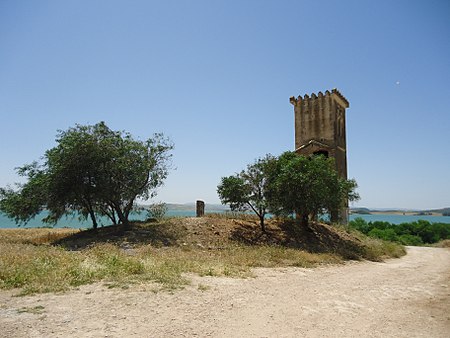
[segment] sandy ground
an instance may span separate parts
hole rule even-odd
[[[11,297],[15,292],[0,292],[0,337],[7,337],[236,337],[450,337],[450,249],[410,247],[405,257],[383,263],[363,262],[352,262],[346,265],[307,269],[294,268],[282,269],[256,269],[256,278],[244,279],[192,277],[192,285],[174,293],[150,291],[151,286],[134,286],[128,289],[108,289],[101,283],[90,285],[59,295],[49,294],[21,297]]]

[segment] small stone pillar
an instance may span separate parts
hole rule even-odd
[[[205,202],[200,200],[197,200],[196,203],[196,215],[197,217],[201,217],[204,216],[205,210]]]

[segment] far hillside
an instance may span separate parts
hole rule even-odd
[[[379,213],[386,214],[402,214],[425,215],[437,215],[450,216],[450,207],[443,208],[437,209],[419,210],[415,209],[394,209],[396,208],[390,209],[372,209],[364,207],[353,207],[355,208],[350,208],[350,212],[354,214],[371,214],[376,213],[381,214]]]
[[[426,211],[434,213],[439,213],[445,216],[450,216],[450,207],[446,207],[446,208],[437,209],[429,210]]]

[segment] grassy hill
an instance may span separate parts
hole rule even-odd
[[[312,267],[323,264],[337,264],[349,259],[366,259],[378,261],[386,257],[398,257],[406,253],[401,245],[369,238],[357,233],[319,223],[313,224],[307,229],[302,229],[293,221],[268,221],[266,233],[262,233],[257,220],[248,215],[236,220],[223,216],[170,218],[159,223],[136,222],[130,231],[118,226],[103,227],[97,230],[53,229],[0,229],[0,288],[19,288],[22,294],[41,292],[63,291],[75,286],[100,281],[110,286],[125,287],[131,283],[151,283],[156,290],[178,288],[189,282],[185,273],[193,273],[201,275],[239,277],[251,276],[253,267],[280,267],[287,266]]]

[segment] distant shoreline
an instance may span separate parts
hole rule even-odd
[[[355,215],[360,214],[384,215],[389,215],[410,216],[442,216],[442,213],[432,212],[428,212],[425,214],[421,214],[421,212],[413,211],[371,211],[368,213],[351,212],[350,213]]]
[[[375,208],[375,209],[364,207],[351,207],[350,210],[350,214],[357,215],[380,215],[403,216],[434,216],[445,217],[450,216],[450,207],[446,207],[437,209],[414,209],[390,208],[392,209],[386,208]]]

